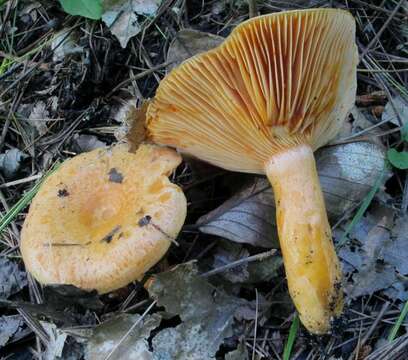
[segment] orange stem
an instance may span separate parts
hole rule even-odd
[[[266,173],[273,187],[276,205],[277,226],[289,290],[302,322],[310,332],[318,334],[327,333],[330,329],[330,320],[341,312],[343,304],[341,288],[341,268],[331,238],[331,230],[328,220],[312,149],[307,145],[300,145],[275,155],[266,163]]]

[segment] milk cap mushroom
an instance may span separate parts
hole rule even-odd
[[[358,57],[355,42],[355,21],[348,12],[336,9],[313,9],[278,13],[253,18],[239,25],[219,47],[185,61],[162,80],[147,113],[148,138],[159,144],[166,144],[223,168],[241,172],[266,174],[272,184],[275,195],[278,232],[284,261],[289,290],[302,322],[313,333],[319,334],[329,332],[331,319],[342,311],[341,271],[331,238],[331,231],[317,174],[313,151],[329,142],[338,132],[354,102],[356,90],[356,68]]]
[[[62,164],[60,168],[46,179],[32,202],[22,230],[21,239],[21,250],[26,269],[42,284],[71,284],[86,290],[96,289],[101,294],[117,289],[141,278],[145,272],[160,260],[178,234],[184,222],[186,214],[186,199],[180,188],[169,181],[168,176],[181,162],[180,156],[172,149],[151,145],[141,145],[135,153],[129,152],[127,145],[118,145],[112,148],[99,149],[76,156]]]

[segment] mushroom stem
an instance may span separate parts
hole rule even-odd
[[[288,285],[289,291],[300,316],[301,321],[310,332],[317,334],[327,333],[330,329],[330,320],[342,312],[343,302],[341,287],[341,268],[331,238],[331,230],[328,220],[312,149],[307,145],[300,145],[274,155],[266,164],[265,170],[274,191],[276,206],[277,225]]]

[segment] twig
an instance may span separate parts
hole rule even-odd
[[[25,310],[21,308],[16,309],[23,318],[29,328],[34,331],[35,334],[40,338],[44,345],[49,346],[50,340],[50,339],[43,327],[36,318],[33,317],[30,313]]]
[[[363,337],[360,345],[362,346],[366,343],[378,324],[382,319],[385,313],[390,305],[390,302],[386,301],[383,305],[375,320],[374,321]]]
[[[30,176],[25,178],[12,181],[2,184],[0,184],[0,188],[5,188],[13,186],[18,185],[29,182],[37,180],[43,176],[44,175],[40,173],[40,174]]]
[[[110,359],[120,346],[127,338],[136,327],[144,318],[147,314],[153,307],[157,302],[157,300],[154,300],[141,316],[130,328],[120,340],[113,348],[110,352],[110,353],[103,359],[106,360]]]
[[[361,59],[364,58],[369,51],[375,44],[378,40],[398,11],[401,6],[405,1],[406,0],[400,0],[398,4],[395,7],[388,18],[380,29],[376,34],[374,37],[363,51],[360,57]]]
[[[254,332],[254,336],[253,343],[252,360],[255,360],[255,353],[257,335],[258,317],[258,292],[256,288],[255,287],[256,301],[255,317]]]
[[[144,71],[138,74],[133,77],[130,77],[121,82],[112,89],[106,96],[106,98],[108,98],[112,96],[115,92],[123,86],[133,81],[138,80],[152,73],[169,65],[171,63],[166,62]]]
[[[201,274],[201,277],[208,277],[225,271],[243,264],[256,261],[260,261],[271,256],[276,253],[277,249],[271,249],[271,250],[251,256],[241,259],[238,260],[217,268]]]
[[[249,12],[249,18],[256,17],[258,15],[257,6],[257,0],[248,0]]]

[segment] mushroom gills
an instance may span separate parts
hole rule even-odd
[[[270,159],[266,164],[265,169],[268,178],[272,185],[275,195],[277,226],[289,290],[302,322],[312,333],[319,334],[327,333],[330,329],[332,319],[341,313],[343,306],[343,298],[341,290],[341,268],[331,238],[331,229],[327,218],[323,195],[321,189],[312,148],[306,144],[297,146],[274,155]]]

